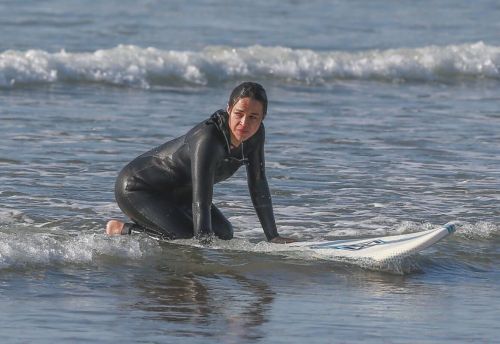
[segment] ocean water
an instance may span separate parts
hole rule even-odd
[[[500,5],[494,1],[255,1],[236,5],[223,1],[99,1],[0,1],[0,342],[5,343],[99,342],[168,343],[418,343],[497,342],[500,313],[500,92]],[[305,253],[286,254],[266,242],[251,205],[244,170],[215,188],[214,200],[235,226],[236,240],[213,243],[217,249],[198,247],[194,240],[179,244],[159,242],[142,235],[108,238],[103,231],[108,218],[124,219],[114,200],[113,187],[118,171],[133,157],[184,132],[224,105],[232,88],[242,80],[259,81],[266,87],[270,101],[266,127],[266,165],[280,234],[303,240],[337,239],[411,233],[454,222],[458,232],[423,252],[385,267],[311,258]]]

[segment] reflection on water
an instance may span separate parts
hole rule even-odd
[[[167,245],[166,259],[173,258],[169,263],[161,263],[155,267],[152,273],[137,275],[138,279],[132,283],[137,288],[139,301],[131,306],[146,313],[144,318],[163,321],[169,324],[166,328],[169,335],[191,337],[194,333],[209,337],[216,336],[233,343],[236,338],[250,340],[262,338],[263,334],[259,327],[270,319],[269,313],[275,294],[271,288],[262,280],[246,277],[234,267],[222,265],[218,263],[210,263],[210,251],[207,255],[201,250],[179,248],[174,245]],[[223,254],[218,254],[215,259],[224,260]]]

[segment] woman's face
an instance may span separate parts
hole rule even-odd
[[[263,119],[263,105],[261,102],[251,98],[245,97],[247,98],[240,98],[237,103],[234,104],[232,108],[226,108],[229,115],[229,126],[231,134],[231,142],[234,146],[238,146],[241,142],[245,141],[254,135],[258,130]]]

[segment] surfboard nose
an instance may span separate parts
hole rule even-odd
[[[456,227],[453,223],[449,223],[444,226],[448,231],[450,234],[455,232],[456,231]]]

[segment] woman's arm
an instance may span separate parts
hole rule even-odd
[[[248,156],[247,175],[248,181],[248,185],[252,201],[257,214],[265,234],[268,241],[279,243],[291,242],[296,240],[284,238],[279,236],[276,225],[274,215],[271,196],[265,172],[264,145],[265,136],[264,127],[262,126],[257,134],[258,145]]]
[[[224,148],[216,137],[214,131],[207,128],[208,130],[203,131],[193,136],[190,140],[189,145],[191,160],[192,198],[193,226],[194,236],[197,237],[212,234],[211,213],[211,208],[216,164],[220,156],[224,155]]]

